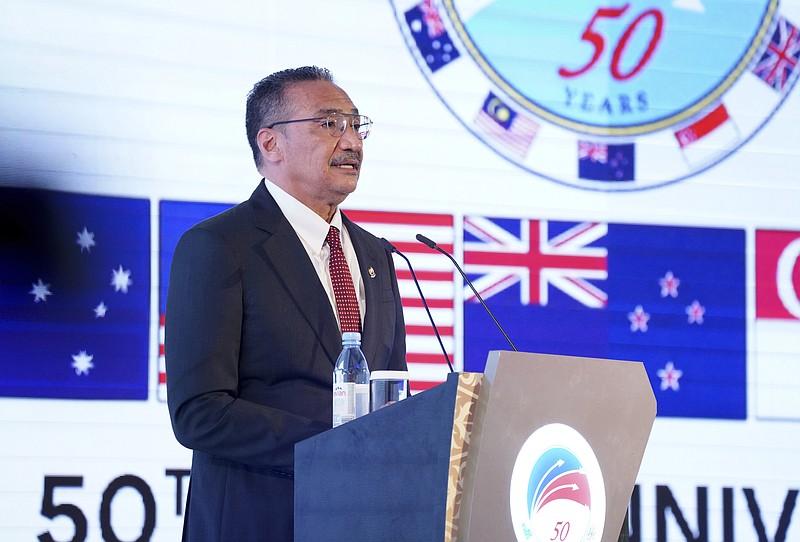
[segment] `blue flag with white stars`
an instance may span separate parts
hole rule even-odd
[[[2,187],[0,191],[0,379],[0,396],[43,398],[142,400],[148,398],[148,373],[150,316],[150,204],[148,200],[75,194],[42,190]]]

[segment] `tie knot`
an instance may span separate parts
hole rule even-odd
[[[341,246],[340,242],[339,231],[335,226],[330,226],[330,228],[326,238],[328,245],[332,248],[339,247]]]

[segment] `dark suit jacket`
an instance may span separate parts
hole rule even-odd
[[[293,444],[332,427],[332,371],[341,346],[341,336],[331,304],[299,239],[262,182],[250,199],[193,227],[182,236],[174,254],[166,308],[165,345],[169,412],[177,441],[194,451],[183,539],[193,541],[291,541],[293,516]],[[405,370],[405,331],[402,309],[391,255],[382,248],[378,239],[342,216],[358,258],[365,287],[366,307],[362,346],[371,370]]]

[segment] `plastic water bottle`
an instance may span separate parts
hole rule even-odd
[[[360,332],[345,332],[342,336],[342,342],[343,348],[337,360],[333,374],[333,428],[368,413],[369,409],[369,390],[370,374],[367,361],[360,347],[361,337]]]

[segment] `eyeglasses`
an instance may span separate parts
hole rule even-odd
[[[363,115],[334,112],[325,117],[318,117],[298,119],[275,122],[266,127],[270,129],[278,125],[300,122],[315,121],[323,121],[319,124],[326,127],[329,134],[333,137],[341,137],[349,124],[357,136],[362,140],[366,139],[370,132],[373,123],[369,117]]]

